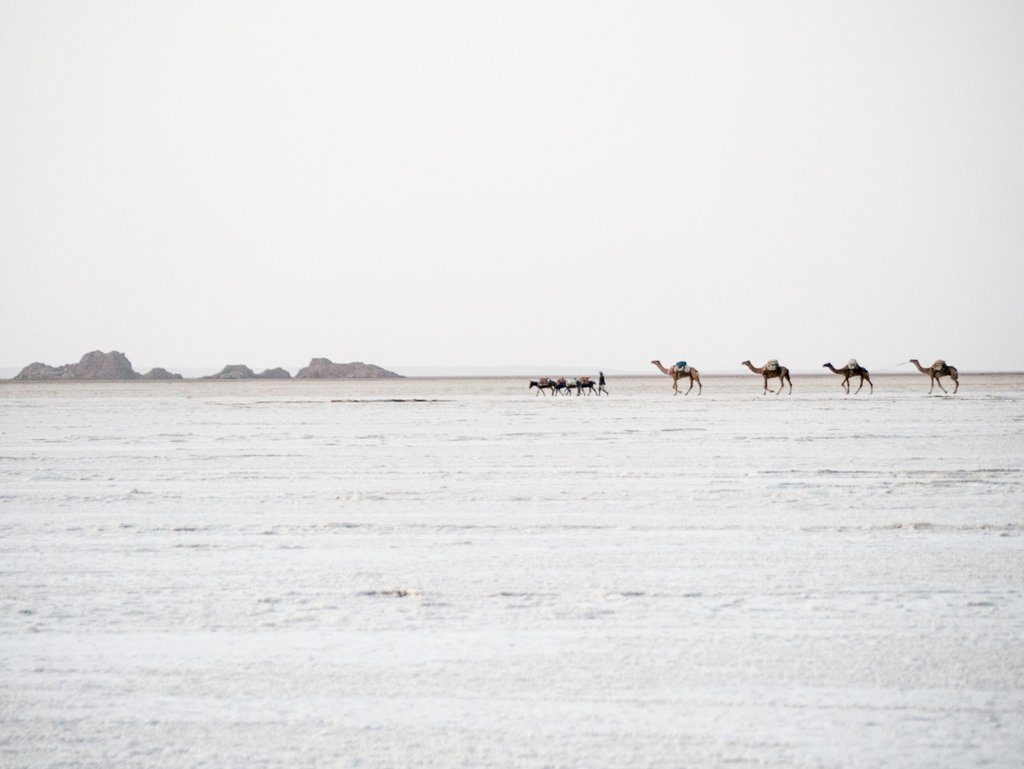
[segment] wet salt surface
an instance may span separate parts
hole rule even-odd
[[[760,397],[757,377],[706,378],[704,396],[671,397],[668,379],[611,380],[612,399],[536,397],[518,380],[410,380],[394,382],[129,383],[0,386],[0,766],[279,766],[852,767],[1019,766],[1024,741],[1024,378],[965,375],[957,397],[928,397],[925,377],[877,377],[875,396],[843,397],[836,378],[795,378],[794,396]]]

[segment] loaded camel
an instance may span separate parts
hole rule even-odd
[[[917,359],[910,359],[909,363],[913,363],[920,372],[930,375],[930,385],[929,394],[931,394],[936,383],[945,394],[947,392],[940,382],[941,377],[947,376],[951,378],[955,385],[953,393],[957,392],[959,386],[958,377],[958,371],[955,367],[947,365],[945,361],[940,359],[935,361],[930,368],[926,369],[922,367]]]
[[[597,392],[595,388],[595,383],[587,376],[580,376],[582,377],[577,377],[574,385],[578,396],[586,389],[588,397],[592,393]]]
[[[844,377],[841,385],[847,394],[850,394],[850,380],[852,376],[860,376],[860,383],[857,390],[853,393],[858,394],[866,380],[870,387],[869,393],[873,393],[873,387],[868,370],[858,364],[855,359],[851,359],[846,366],[840,369],[835,368],[830,362],[822,365],[829,370]]]
[[[528,389],[537,388],[539,396],[543,391],[546,397],[546,394],[545,390],[550,389],[554,395],[557,392],[555,388],[555,383],[550,379],[545,377],[535,381],[531,380]]]
[[[744,360],[741,365],[745,365],[753,372],[759,374],[763,377],[764,385],[764,389],[763,394],[769,392],[768,384],[768,380],[774,378],[780,378],[780,386],[778,391],[770,391],[778,394],[782,392],[784,382],[788,382],[790,395],[792,392],[792,383],[790,377],[790,373],[788,368],[779,364],[777,360],[770,360],[762,367],[754,367],[749,360]]]
[[[685,377],[689,377],[690,385],[685,395],[689,394],[695,382],[698,384],[698,396],[702,391],[702,385],[698,371],[684,362],[680,362],[668,369],[663,366],[659,360],[652,360],[651,363],[657,367],[662,373],[671,377],[673,386],[673,395],[679,395],[678,381]]]

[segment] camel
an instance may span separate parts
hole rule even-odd
[[[595,383],[587,376],[583,376],[581,377],[577,377],[574,385],[578,396],[586,389],[588,397],[592,393],[596,392]]]
[[[569,395],[570,386],[567,382],[565,377],[559,377],[554,383],[554,387],[553,394],[558,394]]]
[[[870,388],[869,393],[873,393],[873,387],[868,370],[858,364],[855,359],[851,359],[847,365],[840,369],[835,368],[830,362],[822,365],[829,370],[844,377],[840,386],[845,390],[846,394],[850,394],[850,380],[852,376],[860,376],[860,382],[858,389],[854,394],[859,393],[865,380],[868,382]]]
[[[959,386],[958,375],[958,371],[956,367],[947,365],[945,361],[940,359],[935,361],[930,368],[926,369],[922,367],[917,359],[910,359],[909,363],[913,363],[920,372],[929,375],[931,385],[928,393],[931,394],[936,383],[945,394],[947,392],[941,383],[940,378],[946,376],[950,377],[955,384],[954,395],[957,391]]]
[[[528,389],[537,388],[539,394],[547,389],[551,389],[553,394],[557,392],[555,388],[555,383],[550,379],[545,377],[535,381],[530,381]]]
[[[790,377],[790,373],[787,367],[779,365],[777,361],[770,361],[763,367],[754,367],[749,360],[745,360],[740,364],[747,366],[752,372],[762,375],[764,382],[764,389],[763,394],[769,393],[768,380],[774,378],[780,378],[780,387],[778,391],[770,391],[777,394],[781,393],[785,382],[789,382],[789,394],[792,394],[792,383]],[[768,368],[771,363],[775,364],[773,368]]]
[[[678,396],[678,381],[684,377],[689,377],[690,385],[685,395],[689,394],[695,382],[698,384],[698,396],[702,391],[702,385],[698,371],[694,367],[686,366],[685,370],[673,365],[671,368],[667,369],[661,364],[660,360],[652,360],[651,363],[657,367],[662,373],[672,378],[673,394]]]

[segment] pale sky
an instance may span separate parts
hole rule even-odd
[[[964,369],[1024,369],[1024,2],[432,2],[54,2],[3,0],[0,4],[0,366],[67,363],[94,349],[125,351],[137,367],[300,366],[314,356],[374,362],[390,368],[569,364],[644,370],[653,357],[720,371],[774,356],[797,370],[855,357],[874,370],[905,360],[944,358]]]

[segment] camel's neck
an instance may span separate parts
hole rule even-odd
[[[654,361],[652,362],[663,374],[670,375],[671,372],[662,365],[660,361]]]
[[[839,373],[843,373],[843,371],[835,368],[831,363],[827,363],[824,365],[828,368],[833,372],[839,374]]]
[[[921,366],[918,360],[914,359],[914,360],[909,361],[914,364],[917,369],[922,373],[929,373],[929,369],[925,369],[925,368]]]
[[[750,362],[746,362],[742,365],[744,365],[749,368],[752,372],[757,373],[763,373],[763,370],[753,366]]]

